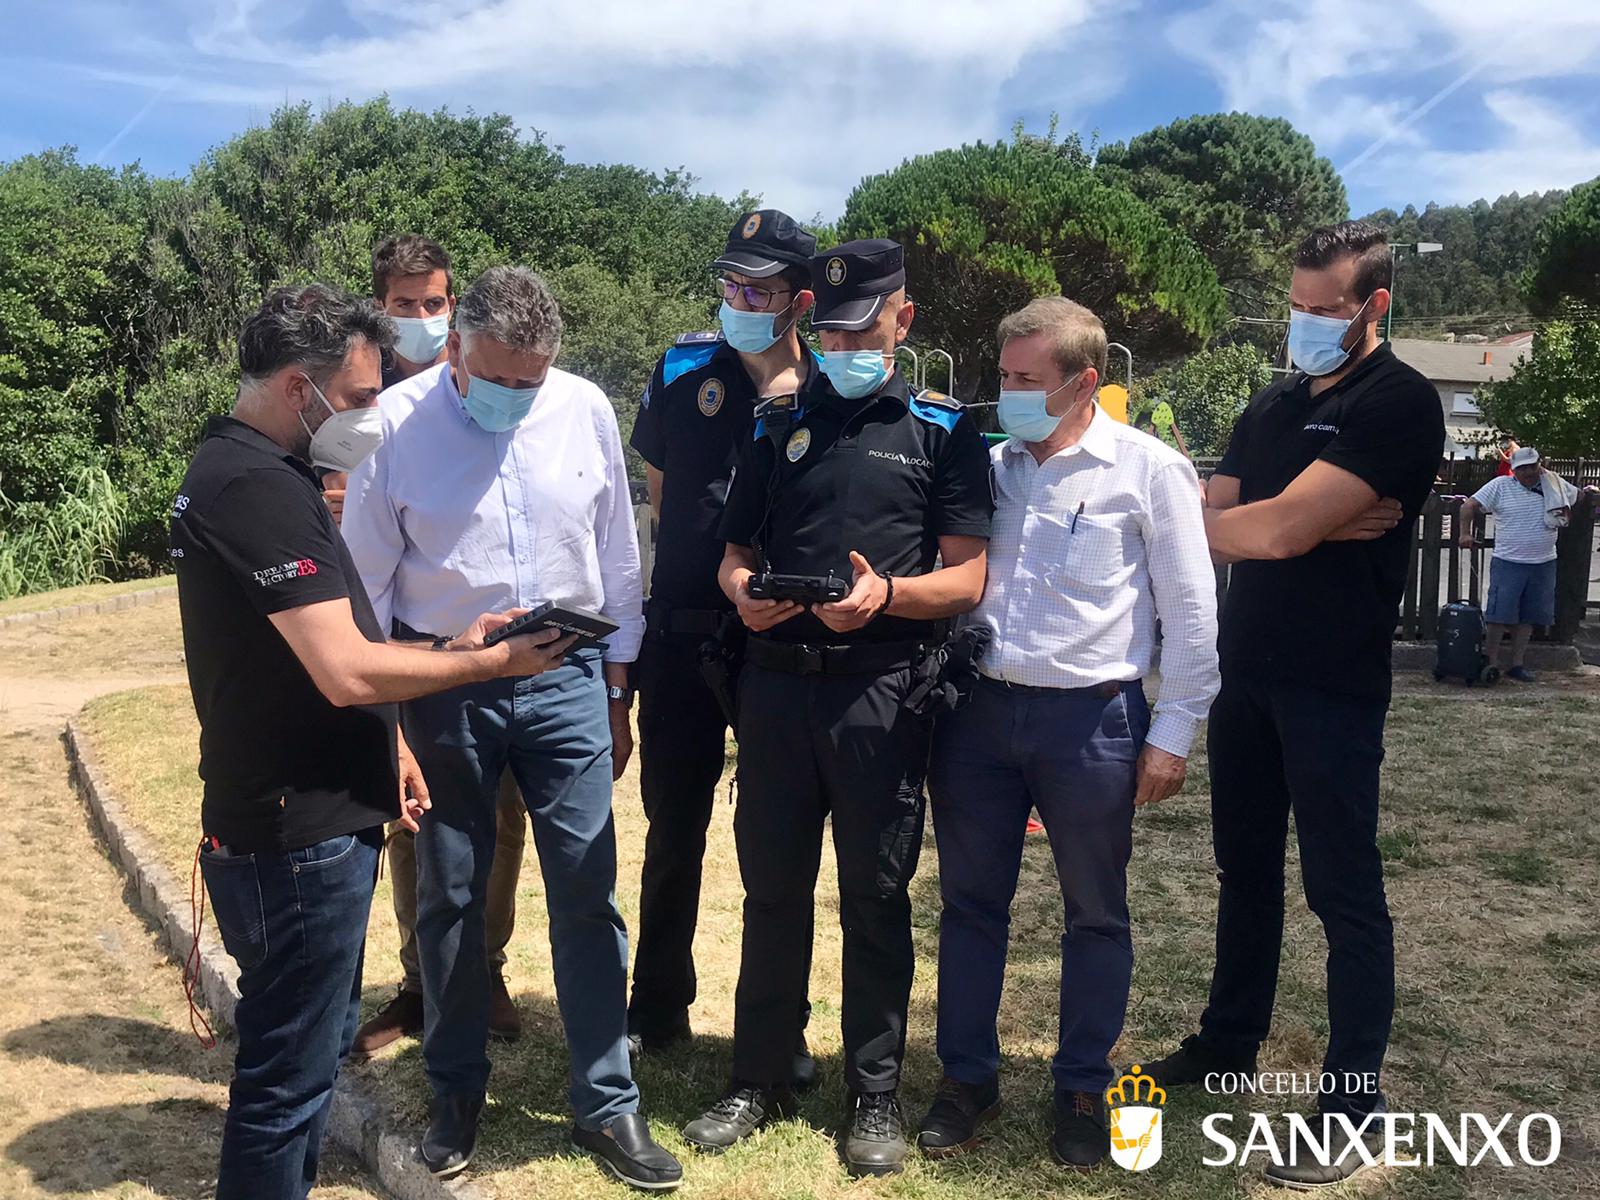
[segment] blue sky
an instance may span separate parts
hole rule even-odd
[[[362,99],[386,92],[401,106],[504,111],[583,161],[627,161],[655,169],[683,166],[725,195],[746,188],[799,215],[836,216],[855,180],[928,149],[1005,136],[1018,118],[1040,131],[1054,111],[1066,128],[1116,141],[1183,115],[1233,108],[1290,118],[1342,170],[1355,212],[1565,187],[1600,175],[1600,0],[1219,0],[1201,4],[1162,0],[816,0],[806,5],[697,0],[460,0],[437,4],[353,0],[10,0],[0,68],[0,159],[71,142],[85,161],[140,161],[150,171],[177,175],[209,148],[288,102]]]

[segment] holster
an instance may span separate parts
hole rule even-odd
[[[942,710],[955,711],[969,703],[979,677],[977,665],[992,640],[992,630],[986,625],[969,624],[960,628],[942,644],[928,653],[916,667],[916,680],[903,705],[916,715],[927,716]]]
[[[746,637],[745,627],[736,613],[728,613],[723,618],[714,636],[700,644],[698,652],[698,664],[701,675],[737,739],[737,691],[739,675],[743,666]]]

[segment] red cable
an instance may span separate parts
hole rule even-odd
[[[205,1015],[196,1004],[194,996],[200,981],[200,944],[205,905],[205,893],[199,882],[200,855],[204,846],[203,840],[197,847],[191,877],[191,918],[193,937],[190,951],[184,965],[184,988],[192,1031],[205,1049],[213,1049],[217,1043],[215,1034]]]

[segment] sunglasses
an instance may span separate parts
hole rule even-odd
[[[792,289],[770,289],[754,285],[742,284],[722,276],[719,280],[721,287],[723,299],[730,302],[742,295],[745,302],[753,311],[766,312],[777,296],[792,294]]]

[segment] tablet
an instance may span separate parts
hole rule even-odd
[[[578,639],[572,648],[579,649],[596,646],[619,628],[618,623],[605,616],[583,609],[550,601],[544,603],[504,625],[488,632],[484,639],[484,646],[492,646],[507,637],[549,628],[559,629],[565,634],[576,634]]]

